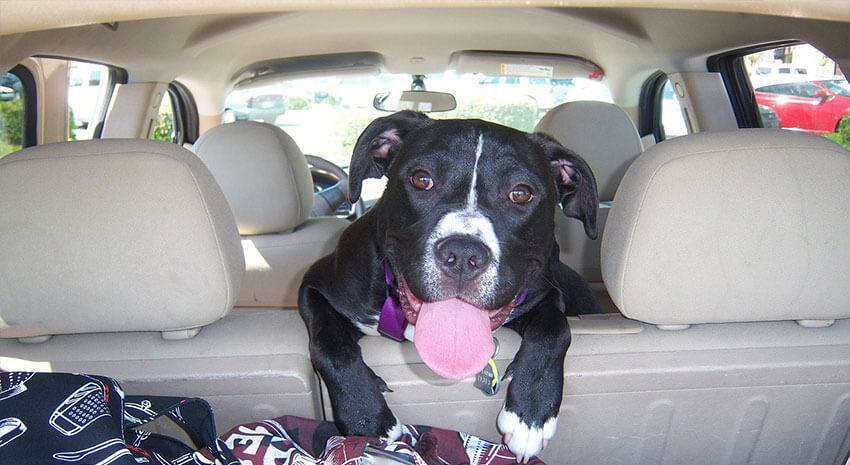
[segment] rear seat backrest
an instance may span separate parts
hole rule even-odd
[[[210,170],[220,185],[233,211],[242,240],[247,269],[236,307],[296,307],[297,293],[303,275],[312,263],[333,250],[343,229],[350,224],[347,220],[334,217],[308,218],[313,204],[313,181],[307,162],[294,140],[279,127],[265,123],[242,121],[218,126],[209,130],[198,139],[193,149]]]
[[[211,173],[195,155],[182,147],[155,141],[110,139],[52,144],[28,149],[0,158],[0,369],[91,373],[116,377],[128,394],[147,395],[201,396],[212,404],[219,433],[239,424],[289,414],[320,418],[316,379],[307,352],[307,334],[298,312],[259,311],[246,314],[230,311],[237,296],[245,267],[238,231],[227,201]]]
[[[232,307],[242,279],[244,264],[232,215],[226,201],[211,174],[192,153],[175,145],[152,141],[117,139],[43,145],[22,150],[0,159],[0,289],[0,338],[31,338],[62,334],[127,331],[163,331],[166,337],[190,336],[200,327],[222,318]]]
[[[850,317],[850,160],[849,152],[821,136],[778,130],[755,129],[716,133],[702,133],[667,141],[651,148],[630,167],[617,192],[603,239],[602,270],[609,293],[625,316],[658,325],[784,320],[797,320],[805,324],[828,325],[835,319]]]
[[[545,133],[554,137],[566,147],[581,155],[591,166],[597,181],[601,206],[597,219],[601,238],[608,213],[608,203],[613,199],[621,178],[634,158],[643,151],[642,143],[632,120],[618,105],[597,101],[577,101],[562,104],[549,111],[536,126],[535,131]],[[560,249],[561,261],[573,268],[591,282],[602,282],[600,267],[600,240],[591,240],[585,236],[581,224],[558,214],[556,218],[556,236]]]

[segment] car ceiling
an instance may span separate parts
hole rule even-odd
[[[145,1],[108,3],[116,12],[92,14],[91,5],[78,9],[60,25],[90,21],[121,20],[110,25],[96,24],[0,35],[0,71],[32,55],[71,57],[118,66],[128,70],[131,81],[169,81],[177,79],[193,89],[202,114],[219,113],[221,97],[230,87],[239,69],[265,59],[334,53],[372,51],[382,54],[386,72],[427,73],[445,70],[453,53],[460,50],[493,50],[569,54],[589,59],[605,69],[615,101],[625,106],[635,105],[641,81],[656,70],[673,71],[705,70],[706,56],[758,43],[792,39],[804,40],[816,45],[840,63],[850,62],[850,8],[835,20],[803,19],[794,16],[822,17],[821,8],[837,2],[799,2],[796,15],[787,2],[771,2],[773,16],[741,12],[742,7],[718,2],[688,2],[693,5],[734,11],[708,11],[661,8],[550,8],[529,7],[375,8],[347,9],[353,2],[252,2],[235,2],[228,8],[220,1],[188,2],[175,13],[238,11],[252,12],[177,16],[170,10],[160,18],[127,20],[121,18],[152,16],[145,6],[176,3],[151,0]],[[0,0],[2,31],[17,30],[23,26],[11,27],[10,14],[47,4],[67,6],[67,2]],[[34,30],[54,26],[49,14],[38,23],[22,21]],[[282,7],[304,7],[299,11],[281,11]],[[404,5],[433,3],[406,1]],[[641,2],[653,6],[664,2]],[[138,2],[137,9],[125,6]]]

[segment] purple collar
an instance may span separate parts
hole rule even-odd
[[[402,309],[399,298],[394,291],[393,286],[393,274],[387,262],[385,260],[384,267],[385,280],[387,285],[387,296],[383,304],[378,323],[378,330],[381,334],[397,341],[403,341],[405,330],[408,324]]]
[[[384,265],[384,273],[387,286],[387,296],[383,304],[378,323],[378,330],[381,334],[397,341],[402,341],[405,339],[404,334],[408,323],[401,306],[399,298],[393,288],[393,284],[394,278],[389,265],[385,260]],[[528,289],[526,289],[517,300],[513,307],[521,305],[525,300],[528,293]]]

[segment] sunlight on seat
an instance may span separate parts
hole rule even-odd
[[[246,266],[246,270],[270,270],[271,268],[254,243],[251,239],[242,239],[242,245]]]
[[[4,357],[0,356],[0,370],[7,371],[17,371],[40,372],[52,372],[53,370],[50,362],[33,361],[9,357]]]

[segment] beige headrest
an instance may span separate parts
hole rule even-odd
[[[268,234],[291,230],[305,221],[311,212],[313,204],[313,181],[307,162],[294,140],[280,128],[271,124],[249,121],[240,121],[211,128],[196,141],[193,150],[209,168],[220,185],[233,211],[240,233],[244,235]]]
[[[112,139],[50,144],[28,148],[0,159],[0,337],[29,337],[71,333],[133,331],[174,331],[204,326],[226,315],[235,301],[244,272],[244,262],[238,234],[226,200],[206,167],[190,151],[171,144],[146,140]]]
[[[633,121],[619,106],[609,103],[597,101],[578,101],[561,104],[548,111],[535,128],[535,132],[545,133],[557,139],[561,144],[577,153],[588,161],[596,177],[600,201],[612,201],[620,180],[633,159],[644,150]]]
[[[850,152],[821,136],[781,130],[755,129],[730,132],[701,133],[670,140],[652,147],[632,164],[622,181],[609,215],[602,244],[602,271],[610,296],[627,317],[655,324],[674,325],[698,323],[785,320],[823,320],[850,318]]]

